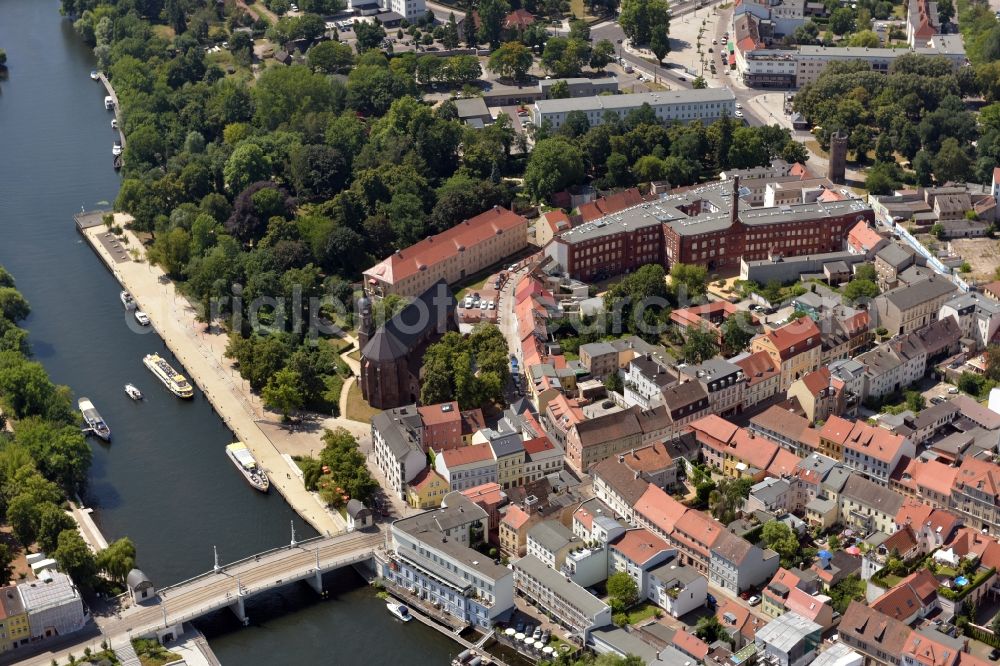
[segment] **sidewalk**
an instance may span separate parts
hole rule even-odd
[[[346,530],[345,520],[338,513],[327,510],[316,495],[305,490],[296,474],[292,474],[280,451],[258,426],[257,420],[280,422],[280,416],[267,411],[235,369],[232,361],[224,356],[229,341],[223,332],[204,332],[205,325],[197,321],[194,308],[180,295],[161,269],[146,262],[144,248],[136,236],[129,231],[125,232],[130,250],[136,256],[135,260],[116,260],[97,238],[108,231],[102,224],[81,232],[121,283],[132,295],[141,309],[149,315],[153,325],[166,344],[183,365],[188,376],[201,390],[238,439],[246,444],[270,477],[272,486],[276,488],[299,515],[321,533],[332,534]],[[126,215],[116,214],[116,223],[123,225],[129,220]],[[321,430],[315,433],[317,451],[322,448]],[[135,326],[136,333],[141,334],[148,330]]]

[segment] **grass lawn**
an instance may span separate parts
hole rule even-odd
[[[895,586],[901,581],[903,577],[896,575],[887,575],[884,579],[887,589]]]
[[[165,25],[153,25],[152,30],[155,35],[169,41],[173,40],[175,36],[175,32],[172,27]]]
[[[372,408],[362,397],[360,386],[356,380],[351,386],[348,393],[347,408],[345,416],[349,419],[357,421],[367,422],[382,410]]]
[[[657,611],[663,612],[659,607],[652,603],[647,601],[630,609],[627,613],[629,624],[635,624],[655,617]]]
[[[829,158],[829,153],[821,148],[820,144],[814,139],[810,139],[803,142],[807,149],[816,154],[820,156],[825,158]]]
[[[180,660],[181,656],[175,653],[169,651],[154,640],[146,639],[135,639],[132,643],[140,662],[144,666],[158,666]]]
[[[350,358],[360,363],[361,359],[361,355],[360,350],[355,350],[346,355]]]
[[[958,572],[954,569],[945,565],[938,565],[937,570],[938,574],[941,575],[947,576],[950,578],[954,578],[958,576]]]
[[[460,301],[464,300],[467,294],[481,290],[484,286],[488,278],[492,273],[488,273],[482,276],[476,281],[463,287],[456,295],[456,300]]]

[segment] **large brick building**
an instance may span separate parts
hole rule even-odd
[[[584,280],[600,279],[628,272],[648,263],[679,263],[703,265],[713,271],[739,268],[741,259],[760,260],[776,255],[791,256],[825,253],[842,249],[849,230],[862,221],[874,221],[874,214],[870,207],[856,199],[788,205],[769,208],[751,208],[744,200],[733,206],[740,190],[739,179],[690,189],[653,202],[646,202],[565,231],[552,239],[544,251],[573,278]]]

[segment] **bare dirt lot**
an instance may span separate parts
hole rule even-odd
[[[951,241],[952,249],[972,266],[972,273],[962,276],[967,280],[979,282],[994,280],[994,272],[1000,264],[1000,241],[987,238],[972,238],[968,239],[955,239]]]

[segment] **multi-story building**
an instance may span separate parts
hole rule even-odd
[[[536,524],[528,530],[526,544],[528,556],[534,557],[553,569],[559,569],[565,563],[566,557],[570,550],[583,546],[582,540],[569,529],[556,520],[546,520]]]
[[[32,641],[59,636],[65,636],[80,630],[88,623],[89,615],[77,587],[69,576],[61,572],[52,570],[43,572],[45,579],[17,584],[17,591],[20,596],[20,600],[28,619]]]
[[[617,373],[619,368],[618,361],[618,351],[610,344],[606,342],[596,342],[580,345],[579,350],[580,362],[594,378],[603,379],[608,376]]]
[[[393,550],[387,562],[382,563],[380,575],[388,581],[405,589],[412,590],[420,597],[461,622],[489,629],[499,616],[513,608],[513,573],[471,547],[482,541],[487,528],[488,515],[485,511],[459,493],[451,493],[446,496],[441,508],[394,521],[391,527]]]
[[[529,527],[539,520],[537,513],[534,517],[526,511],[515,505],[510,505],[507,509],[499,525],[498,534],[501,555],[510,558],[523,557],[526,553],[527,534]]]
[[[696,381],[700,383],[708,396],[709,410],[714,414],[725,416],[742,410],[744,405],[744,397],[746,389],[746,381],[741,367],[721,358],[713,358],[696,365],[688,365],[681,369],[681,381]]]
[[[852,422],[832,415],[820,431],[821,453],[830,457],[841,461],[848,467],[880,485],[889,485],[889,478],[904,455],[912,459],[915,455],[915,448],[913,442],[903,436],[879,427],[872,426],[863,421]]]
[[[821,643],[822,626],[795,613],[789,611],[758,630],[755,639],[758,654],[761,661],[778,666],[804,666],[814,661]]]
[[[406,491],[407,504],[414,509],[431,509],[439,507],[443,499],[451,490],[447,481],[432,468],[427,467],[407,484]]]
[[[964,337],[974,341],[976,349],[985,349],[993,340],[1000,327],[1000,303],[977,292],[969,292],[955,297],[945,302],[941,307],[938,314],[939,320],[950,316],[956,320]]]
[[[634,507],[651,483],[643,478],[641,472],[634,470],[625,464],[625,454],[621,454],[617,457],[610,457],[592,466],[590,470],[595,496],[599,499],[613,512],[629,523],[634,523]]]
[[[648,263],[679,263],[703,265],[711,270],[740,267],[742,260],[757,260],[779,255],[792,256],[818,254],[840,250],[847,230],[862,220],[874,220],[874,214],[866,204],[856,199],[782,206],[774,208],[754,208],[739,199],[739,178],[702,186],[638,205],[576,227],[557,236],[545,248],[545,252],[574,279],[591,280],[623,274]]]
[[[844,395],[838,382],[834,381],[828,367],[821,367],[816,370],[805,374],[790,385],[786,395],[790,399],[796,399],[810,421],[822,421],[826,419],[832,414],[839,414],[844,412]]]
[[[705,605],[707,600],[707,579],[693,568],[681,564],[671,557],[648,572],[648,599],[665,610],[667,614],[677,618]]]
[[[869,607],[867,602],[852,601],[844,614],[838,629],[841,640],[852,648],[862,653],[874,663],[886,666],[899,666],[903,649],[912,630],[904,623],[893,619]]]
[[[0,589],[0,604],[3,617],[0,621],[0,653],[16,648],[28,643],[32,636],[28,616],[16,586],[8,585]]]
[[[647,597],[650,590],[649,579],[649,572],[661,564],[676,557],[676,551],[669,547],[665,541],[647,530],[639,528],[628,530],[610,546],[608,557],[608,575],[621,572],[627,573],[637,584],[640,599]]]
[[[966,457],[960,466],[951,494],[951,508],[961,514],[967,525],[976,529],[984,529],[995,535],[1000,533],[1000,466],[989,461]]]
[[[522,484],[525,458],[524,445],[520,433],[508,431],[501,432],[488,427],[477,432],[473,437],[472,441],[473,445],[484,444],[492,448],[497,470],[497,481],[505,490]]]
[[[746,382],[744,393],[744,408],[752,407],[776,394],[779,389],[781,377],[780,364],[776,363],[767,352],[764,350],[739,357],[730,360],[742,369]]]
[[[497,482],[497,462],[491,447],[485,444],[447,450],[436,454],[434,458],[435,470],[447,481],[450,490],[462,490],[488,483]]]
[[[736,595],[752,587],[760,585],[771,578],[780,565],[780,555],[769,549],[762,549],[747,540],[723,529],[710,548],[709,580],[711,584],[732,594]]]
[[[821,446],[818,431],[812,427],[811,421],[794,412],[775,405],[750,420],[749,430],[759,434],[777,443],[784,448],[800,456],[804,457],[819,450]]]
[[[892,336],[906,334],[924,327],[937,319],[940,308],[957,292],[957,286],[946,277],[937,275],[932,275],[927,278],[906,286],[898,287],[876,297],[873,302],[873,309],[877,315],[874,323],[875,327],[885,327]]]
[[[966,56],[961,40],[948,39],[946,35],[932,38],[931,46],[907,49],[852,47],[798,46],[797,51],[796,87],[800,87],[815,81],[830,62],[866,62],[876,72],[887,73],[895,59],[910,53],[927,56],[942,56],[950,60],[956,67],[964,64]]]
[[[699,90],[682,90],[614,95],[600,95],[567,99],[549,99],[536,101],[532,110],[533,121],[538,128],[547,121],[555,131],[565,123],[569,112],[578,111],[586,115],[591,127],[603,124],[606,113],[613,112],[623,119],[631,112],[648,104],[661,122],[691,122],[699,120],[708,125],[724,115],[732,117],[735,111],[735,95],[727,88],[708,88]]]
[[[528,222],[524,217],[498,206],[462,222],[439,234],[430,236],[407,248],[399,250],[363,273],[365,290],[371,295],[381,297],[391,294],[402,296],[417,296],[441,280],[451,284],[458,282],[524,249],[528,242]]]
[[[592,465],[620,452],[639,447],[642,440],[642,430],[634,412],[630,410],[624,410],[603,415],[582,421],[571,428],[567,436],[566,449],[566,460],[568,465],[579,474],[585,474]]]
[[[408,21],[413,22],[425,15],[427,10],[425,0],[378,0],[378,4],[384,11],[396,13]]]
[[[469,443],[468,439],[472,433],[467,434],[465,424],[469,422],[479,423],[483,422],[482,411],[477,408],[466,413],[459,410],[457,402],[453,401],[439,404],[420,406],[416,408],[420,416],[422,426],[421,435],[421,443],[424,448],[439,451],[463,446]]]
[[[634,358],[630,361],[623,374],[623,397],[626,404],[630,406],[638,406],[644,409],[650,409],[663,404],[664,400],[663,392],[677,383],[677,375],[675,371],[654,357],[650,355]]]
[[[563,468],[564,451],[553,443],[549,437],[543,435],[523,441],[524,458],[523,469],[523,479],[524,483],[530,483],[550,474],[557,473]]]
[[[751,342],[751,352],[765,351],[780,368],[779,391],[784,392],[795,380],[808,373],[818,369],[821,359],[821,334],[814,321],[808,317],[802,317],[757,337]]]
[[[386,478],[389,488],[401,499],[406,499],[406,486],[413,480],[427,467],[426,455],[420,440],[420,433],[422,426],[419,414],[414,406],[407,406],[384,411],[371,418],[373,448],[376,464]]]
[[[865,366],[864,378],[865,382],[864,396],[878,398],[898,392],[922,378],[927,368],[927,350],[921,343],[916,331],[909,335],[898,336],[875,348],[856,357],[857,361]]]
[[[887,487],[869,480],[858,474],[850,474],[838,496],[840,522],[846,525],[858,528],[866,532],[878,530],[890,535],[894,530],[895,518],[904,501],[904,497]]]
[[[612,614],[609,606],[561,573],[547,566],[535,557],[528,556],[513,562],[513,570],[517,591],[539,608],[543,608],[561,625],[581,637],[584,643],[588,641],[590,632],[594,629],[611,624]]]

